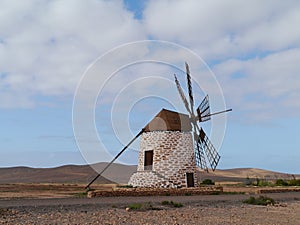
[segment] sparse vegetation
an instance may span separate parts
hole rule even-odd
[[[166,205],[171,206],[177,208],[183,207],[183,204],[182,203],[178,203],[171,201],[162,201],[161,203],[162,205]]]
[[[127,208],[129,208],[131,210],[160,210],[160,208],[154,207],[153,206],[151,202],[146,202],[148,203],[134,203],[127,206]]]
[[[142,208],[143,204],[139,203],[132,203],[134,204],[130,204],[128,207],[129,209],[134,210],[140,210]]]
[[[173,203],[173,207],[178,208],[183,207],[183,204],[181,203]]]
[[[276,186],[288,186],[288,182],[282,179],[277,179],[275,183]]]
[[[246,180],[247,184],[245,185],[251,185],[261,187],[267,187],[274,186],[274,182],[266,181],[268,180],[264,179],[257,178],[254,180]]]
[[[199,184],[204,185],[215,185],[215,183],[210,179],[206,179],[204,180]]]
[[[262,180],[258,179],[257,184],[257,186],[261,187],[274,186],[273,183],[270,182],[266,180],[262,179],[260,179]]]
[[[289,186],[300,186],[300,179],[291,179],[293,180],[289,180],[288,183]]]
[[[272,183],[267,181],[268,180],[257,178],[254,179],[246,178],[245,184],[248,185],[263,187],[265,186],[269,186],[273,185]]]
[[[87,197],[87,192],[77,192],[79,193],[75,193],[74,196],[77,197],[81,198],[86,197]]]
[[[169,205],[170,203],[171,202],[164,200],[166,201],[162,201],[161,204],[164,205]]]
[[[290,180],[286,180],[279,178],[281,179],[273,180],[269,180],[269,181],[265,179],[256,178],[255,180],[252,180],[248,178],[246,178],[245,183],[245,185],[251,185],[261,187],[266,187],[283,186],[300,186],[300,179],[295,179],[295,178]]]
[[[286,181],[288,180],[278,179],[277,179],[275,183],[276,186],[300,186],[300,179],[293,179]]]
[[[255,205],[265,205],[263,206],[269,205],[273,205],[275,204],[275,200],[269,197],[264,196],[260,196],[256,198],[252,196],[247,199],[243,201],[243,203]]]

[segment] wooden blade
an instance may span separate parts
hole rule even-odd
[[[187,83],[189,95],[190,104],[191,108],[191,112],[194,112],[194,102],[192,90],[191,78],[190,73],[189,66],[185,61],[186,71],[187,79]]]
[[[210,114],[209,98],[207,94],[200,104],[196,111],[197,111],[198,120],[199,122],[203,122],[207,121],[211,119]]]
[[[217,166],[220,159],[220,156],[211,142],[201,127],[199,135],[199,141],[202,148],[206,154],[208,160],[213,171],[215,170]]]
[[[192,114],[192,113],[189,107],[188,101],[187,100],[182,89],[178,80],[175,74],[174,74],[176,86],[177,86],[177,89],[184,104],[186,109],[189,113],[191,116]]]
[[[208,168],[206,162],[204,153],[202,148],[201,147],[200,143],[198,139],[194,139],[196,140],[195,143],[196,144],[195,147],[195,158],[196,166],[197,166],[206,171],[207,172],[208,172]],[[196,136],[200,137],[197,135],[196,135]]]

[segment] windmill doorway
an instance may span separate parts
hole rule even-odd
[[[192,173],[186,173],[187,185],[187,187],[194,187],[194,174]]]
[[[148,150],[150,151],[145,151],[144,166],[144,170],[152,170],[153,164],[153,150]]]

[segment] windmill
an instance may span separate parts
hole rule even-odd
[[[175,81],[178,91],[186,109],[188,111],[191,124],[193,128],[193,137],[194,141],[195,157],[196,165],[202,169],[208,172],[207,160],[210,165],[211,169],[214,171],[216,168],[220,159],[220,155],[215,148],[202,128],[201,126],[199,129],[198,123],[205,122],[211,119],[211,116],[227,112],[232,111],[232,109],[228,109],[220,112],[210,113],[209,99],[209,95],[206,95],[196,110],[196,114],[194,111],[194,99],[192,89],[191,77],[190,74],[189,65],[185,62],[187,81],[188,90],[189,98],[189,104],[186,98],[178,80],[176,74],[174,74]]]
[[[230,109],[215,113],[210,113],[209,101],[208,96],[205,97],[194,114],[194,100],[192,90],[191,78],[188,64],[185,62],[189,97],[189,104],[186,98],[177,78],[175,74],[175,82],[182,100],[188,113],[188,115],[163,109],[127,144],[86,187],[87,190],[93,182],[104,173],[115,160],[141,135],[140,147],[137,171],[130,177],[129,184],[133,186],[150,187],[192,187],[197,186],[197,179],[195,179],[197,175],[197,166],[208,171],[207,160],[214,171],[220,159],[220,156],[205,133],[203,129],[198,126],[198,123],[204,122],[210,120],[210,116],[230,111]]]

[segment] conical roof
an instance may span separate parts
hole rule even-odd
[[[192,129],[191,123],[188,115],[172,111],[166,109],[163,109],[145,126],[144,130],[145,132],[154,131],[191,131]]]

